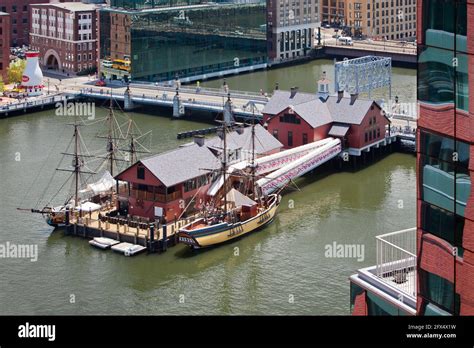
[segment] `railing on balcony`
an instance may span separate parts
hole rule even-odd
[[[385,234],[376,237],[377,259],[376,272],[376,276],[385,282],[395,287],[402,292],[411,297],[416,296],[416,266],[417,262],[416,249],[416,228],[411,228],[403,230]]]

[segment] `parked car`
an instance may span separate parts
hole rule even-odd
[[[106,84],[105,80],[101,80],[103,79],[99,80],[95,83],[95,86],[104,87],[106,86]]]

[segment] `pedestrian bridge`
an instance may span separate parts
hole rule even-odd
[[[232,91],[229,93],[219,89],[197,88],[182,87],[178,89],[172,87],[158,86],[137,86],[130,89],[128,93],[125,88],[112,89],[95,87],[71,91],[79,97],[85,97],[106,100],[112,98],[119,101],[123,101],[126,111],[140,105],[147,105],[164,107],[179,108],[179,115],[183,115],[189,111],[203,111],[219,113],[223,110],[225,103],[230,95],[234,115],[238,118],[245,119],[251,119],[254,117],[258,120],[262,118],[262,110],[270,97],[261,94],[241,91]],[[174,111],[174,116],[177,116]]]

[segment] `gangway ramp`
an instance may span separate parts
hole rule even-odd
[[[292,162],[269,174],[265,177],[257,181],[257,185],[261,188],[263,194],[267,195],[282,187],[292,180],[297,178],[316,168],[324,163],[340,154],[342,150],[341,142],[340,139],[326,138],[330,140],[325,144],[311,151],[302,157]]]
[[[256,168],[256,175],[261,176],[281,168],[291,163],[313,151],[329,143],[334,138],[328,138],[307,144],[259,158],[255,160]],[[250,166],[250,160],[243,160],[228,167],[228,174],[231,175],[245,169]],[[213,196],[218,192],[223,185],[223,179],[222,174],[210,187],[207,193],[208,195]]]

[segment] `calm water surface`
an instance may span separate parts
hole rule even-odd
[[[179,245],[160,255],[141,255],[132,258],[91,248],[84,239],[68,236],[47,226],[39,216],[17,211],[17,207],[35,207],[41,197],[51,197],[56,193],[58,185],[44,191],[71,136],[71,128],[66,126],[70,119],[53,115],[53,110],[0,120],[0,190],[1,194],[0,217],[0,243],[38,243],[39,257],[37,262],[20,259],[0,259],[0,314],[270,314],[349,314],[349,276],[359,268],[375,264],[375,235],[415,226],[415,159],[413,155],[393,154],[367,168],[353,173],[345,172],[317,177],[306,177],[296,181],[301,191],[290,191],[284,197],[276,220],[268,228],[233,243],[203,252],[190,252],[184,245]],[[233,77],[227,80],[238,89],[271,87],[276,79],[282,88],[295,84],[310,91],[321,69],[331,70],[321,63],[302,66]],[[165,117],[133,113],[132,117],[143,130],[153,129],[152,152],[171,149],[183,142],[176,140],[176,132],[204,127],[201,123],[186,120],[174,121]],[[364,244],[366,256],[361,263],[354,258],[341,259],[324,257],[325,245],[334,243]],[[83,127],[83,137],[91,149],[102,145],[95,137],[97,126]],[[393,79],[403,78],[405,74],[414,81],[414,73],[403,71]],[[65,176],[55,174],[60,184]],[[399,208],[399,200],[403,200],[403,209]],[[71,295],[75,295],[75,303],[70,302]],[[406,90],[400,86],[400,95]]]

